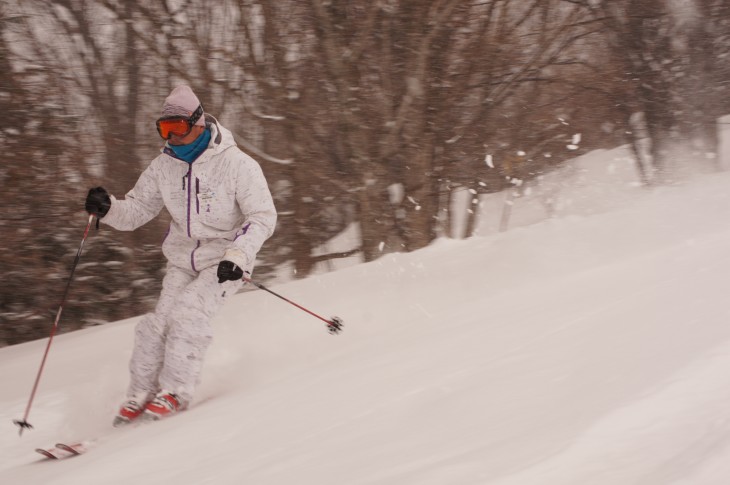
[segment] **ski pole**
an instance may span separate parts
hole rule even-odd
[[[94,215],[89,215],[89,219],[78,250],[72,266],[69,278],[59,307],[57,311],[54,323],[50,335],[31,393],[25,412],[23,419],[13,421],[19,428],[19,434],[21,437],[24,430],[34,428],[27,421],[30,411],[47,358],[51,344],[58,328],[60,318],[67,299],[72,280],[81,255],[84,244],[86,240],[93,221]]]
[[[256,282],[245,276],[243,276],[243,280],[289,303],[298,308],[323,321],[327,324],[328,331],[334,335],[340,333],[344,322],[338,317],[333,317],[329,320],[288,299],[281,295],[269,289],[262,284]]]

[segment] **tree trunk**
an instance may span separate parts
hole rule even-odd
[[[422,145],[414,147],[413,155],[408,158],[407,164],[409,168],[405,179],[406,187],[406,199],[403,204],[406,211],[404,236],[407,251],[412,251],[427,246],[436,238],[436,231],[439,203],[438,182],[433,173],[433,162],[434,158],[432,138],[429,133],[423,133]]]

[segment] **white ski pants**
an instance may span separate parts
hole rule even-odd
[[[138,400],[148,398],[162,390],[176,393],[186,405],[191,401],[195,388],[199,381],[205,354],[213,336],[211,320],[227,299],[242,286],[242,281],[228,281],[219,285],[217,278],[217,264],[198,273],[169,264],[163,282],[163,287],[154,312],[145,315],[136,327],[134,348],[130,364],[130,384],[127,397]]]

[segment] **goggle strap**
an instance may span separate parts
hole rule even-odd
[[[200,118],[203,114],[203,109],[202,104],[200,104],[197,109],[193,112],[189,119],[190,126],[193,126]]]

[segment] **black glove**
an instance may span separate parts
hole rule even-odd
[[[227,281],[233,281],[241,279],[243,276],[243,270],[233,262],[226,260],[222,260],[219,264],[217,271],[217,275],[220,283]]]
[[[99,218],[103,218],[109,210],[111,205],[111,200],[107,191],[102,187],[97,187],[89,190],[85,204],[85,210],[90,214],[94,215]]]

